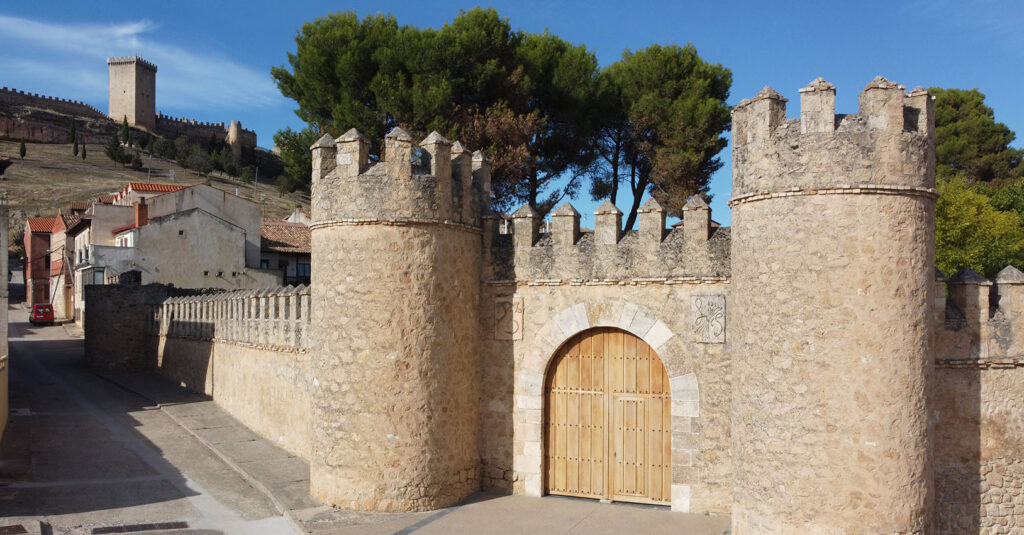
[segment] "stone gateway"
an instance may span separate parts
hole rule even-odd
[[[103,290],[109,303],[143,303],[147,317],[125,327],[144,333],[127,359],[101,340],[87,341],[88,360],[96,366],[148,366],[210,395],[248,425],[309,461],[312,493],[327,504],[364,510],[411,511],[449,507],[482,488],[536,496],[555,494],[668,505],[673,511],[730,514],[734,534],[832,534],[1017,533],[1024,529],[1024,410],[1024,273],[1008,266],[993,283],[966,269],[948,278],[934,271],[935,166],[933,98],[878,77],[860,94],[858,114],[835,114],[835,87],[819,78],[800,91],[800,118],[787,119],[786,99],[769,87],[733,109],[733,228],[712,226],[709,207],[697,196],[685,204],[683,224],[666,230],[664,209],[653,199],[639,209],[638,230],[621,232],[622,213],[610,202],[597,207],[594,230],[580,229],[580,214],[568,203],[554,210],[547,226],[528,205],[508,217],[489,212],[490,168],[487,158],[433,133],[418,145],[400,128],[387,134],[381,161],[369,159],[370,142],[354,129],[335,139],[325,134],[312,148],[312,286],[307,288],[181,296],[129,287]],[[86,339],[118,330],[123,315],[112,309],[87,315]]]

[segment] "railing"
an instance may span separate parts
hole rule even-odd
[[[150,333],[168,337],[221,341],[261,347],[296,350],[305,350],[308,346],[308,337],[310,321],[310,288],[301,285],[296,287],[233,291],[191,296],[169,298],[161,304],[151,306],[148,329]]]

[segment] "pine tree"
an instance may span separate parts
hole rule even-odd
[[[120,134],[120,140],[124,145],[129,146],[131,137],[126,115],[123,117],[123,121]]]
[[[79,152],[79,147],[78,140],[74,138],[73,147],[73,154],[74,156],[78,156]]]
[[[24,141],[23,139],[20,143],[19,150],[19,155],[22,160],[25,156],[27,151],[26,150],[26,146]]]
[[[104,147],[104,153],[114,162],[124,164],[125,154],[123,147],[116,136],[111,138]]]

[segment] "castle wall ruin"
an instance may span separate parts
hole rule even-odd
[[[568,203],[554,211],[546,233],[533,209],[525,206],[512,216],[512,234],[499,233],[499,218],[485,210],[490,178],[487,159],[432,133],[414,159],[412,139],[399,129],[388,135],[382,162],[368,160],[369,143],[354,130],[334,140],[325,135],[313,147],[313,280],[307,309],[269,299],[293,299],[280,291],[176,297],[148,301],[148,340],[132,358],[212,397],[251,428],[310,461],[313,494],[328,503],[356,509],[421,510],[449,506],[481,487],[537,496],[548,493],[546,390],[553,356],[569,341],[596,328],[611,328],[641,339],[657,353],[668,375],[671,397],[671,509],[732,516],[734,533],[1015,533],[1024,527],[1024,412],[1018,407],[1024,393],[1024,273],[1008,267],[992,282],[966,270],[946,279],[934,271],[934,158],[931,99],[878,78],[862,94],[859,115],[835,115],[833,86],[819,79],[801,91],[800,119],[786,119],[785,100],[769,88],[734,110],[734,227],[711,228],[708,206],[697,197],[686,203],[683,226],[666,230],[664,209],[654,200],[641,207],[636,231],[621,232],[621,212],[608,203],[596,209],[594,230],[581,229],[579,213]],[[99,343],[114,332],[86,326],[93,365],[125,366],[123,354]],[[95,311],[85,321],[113,316],[116,310]]]

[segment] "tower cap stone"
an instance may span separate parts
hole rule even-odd
[[[578,211],[573,207],[571,203],[567,202],[562,205],[552,212],[552,216],[570,216],[579,217],[580,215]]]
[[[637,213],[663,212],[665,211],[664,206],[653,197],[652,197],[640,206]]]
[[[599,206],[593,214],[598,215],[613,214],[622,215],[622,212],[609,200],[607,200]]]
[[[872,89],[902,89],[903,87],[896,83],[891,81],[880,75],[874,78],[871,82],[869,82],[865,88],[865,91]]]
[[[490,160],[485,154],[482,150],[477,150],[472,153],[472,159],[475,161],[486,162],[490,162]]]
[[[333,138],[329,134],[325,133],[309,148],[312,150],[319,148],[333,148],[335,142]]]
[[[773,99],[780,100],[784,102],[788,102],[788,99],[783,96],[775,90],[769,86],[765,86],[750,100],[753,101],[767,99]]]
[[[452,145],[452,149],[451,150],[452,154],[457,154],[462,153],[467,151],[463,144],[459,141],[455,141]]]
[[[963,283],[968,284],[992,284],[989,280],[968,267],[963,267],[955,274],[949,278],[949,282]]]
[[[711,209],[704,200],[702,196],[698,194],[695,194],[690,197],[684,205],[683,210],[700,210]]]
[[[406,131],[400,127],[395,126],[391,131],[386,134],[385,139],[393,139],[401,141],[412,141],[412,136]]]
[[[436,131],[432,131],[420,144],[421,147],[424,147],[428,145],[435,144],[452,145],[452,142],[447,139],[440,134]]]
[[[995,279],[996,283],[1008,284],[1024,284],[1024,272],[1022,272],[1014,266],[1005,266],[997,275]]]
[[[799,92],[807,92],[829,90],[835,90],[835,86],[826,80],[822,77],[818,77],[812,81],[805,87],[800,89]]]
[[[536,218],[540,216],[529,204],[525,204],[512,214],[512,218]]]
[[[352,128],[347,131],[341,136],[335,139],[335,142],[366,141],[368,140],[355,128]]]

